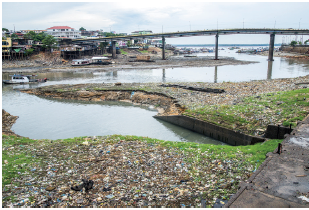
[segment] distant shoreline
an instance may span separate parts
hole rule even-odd
[[[172,44],[173,46],[180,47],[204,47],[202,46],[209,47],[215,47],[215,44]],[[269,44],[220,44],[217,46],[222,47],[226,46],[225,47],[245,46],[269,46]],[[281,44],[274,44],[274,46],[281,46]]]

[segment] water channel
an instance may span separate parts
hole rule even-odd
[[[235,65],[212,67],[200,67],[140,70],[126,70],[100,73],[80,72],[37,73],[39,78],[44,78],[46,77],[50,79],[47,83],[32,85],[2,85],[2,108],[11,114],[19,117],[11,129],[16,133],[20,135],[35,139],[58,139],[82,136],[107,135],[115,134],[145,136],[164,140],[177,141],[186,141],[211,144],[224,144],[215,140],[179,127],[166,122],[161,121],[152,117],[157,114],[157,110],[147,107],[135,106],[129,103],[115,102],[86,102],[43,98],[23,93],[17,90],[23,88],[32,88],[44,85],[91,83],[113,83],[118,82],[127,83],[138,82],[136,83],[151,82],[204,82],[243,81],[258,80],[280,78],[289,78],[308,75],[309,71],[309,62],[307,61],[275,57],[273,62],[269,63],[266,56],[239,54],[234,50],[225,49],[219,51],[219,57],[224,56],[233,57],[239,60],[254,61],[259,62],[253,64],[233,66]],[[214,53],[200,53],[196,56],[214,56]],[[9,79],[9,73],[2,74],[2,79]]]

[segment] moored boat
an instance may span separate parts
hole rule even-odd
[[[6,84],[19,84],[32,83],[45,82],[49,79],[46,78],[42,79],[38,79],[34,78],[38,75],[25,75],[19,74],[16,74],[12,75],[8,75],[11,76],[11,80],[3,80],[3,83]]]
[[[91,64],[103,65],[107,65],[112,64],[112,63],[108,57],[92,57],[91,62]]]
[[[72,66],[80,66],[89,65],[90,64],[90,60],[88,59],[76,59],[72,60]]]

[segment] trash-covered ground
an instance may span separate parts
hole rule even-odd
[[[126,136],[84,137],[61,140],[34,140],[26,138],[2,135],[2,207],[124,207],[208,207],[221,206],[237,191],[239,182],[248,179],[265,157],[266,153],[274,150],[277,145],[277,141],[271,141],[257,145],[238,147],[209,145],[181,142],[168,142],[142,137]]]

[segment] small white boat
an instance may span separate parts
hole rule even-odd
[[[45,82],[49,79],[46,78],[42,79],[38,79],[34,78],[38,75],[27,75],[16,74],[12,75],[8,75],[11,76],[11,80],[3,80],[3,83],[6,84],[19,84],[32,83]]]
[[[80,66],[89,65],[90,64],[90,60],[88,59],[76,59],[72,60],[72,66]]]
[[[92,57],[91,62],[91,64],[106,65],[112,64],[112,63],[108,57]]]

